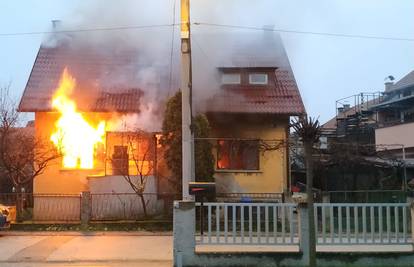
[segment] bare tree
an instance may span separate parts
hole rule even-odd
[[[42,174],[45,170],[53,161],[61,156],[53,146],[42,138],[37,138],[33,129],[22,127],[19,124],[21,123],[19,113],[16,109],[14,103],[10,97],[8,87],[0,89],[0,166],[2,173],[12,182],[18,193],[16,208],[18,220],[22,210],[22,203],[19,197],[23,187],[31,182],[38,176]]]
[[[313,150],[314,144],[319,141],[320,133],[320,125],[318,120],[310,117],[302,117],[292,122],[291,126],[295,132],[302,141],[304,146],[305,161],[306,171],[306,184],[307,202],[308,212],[309,230],[309,234],[308,238],[310,251],[309,260],[309,266],[313,267],[316,266],[316,238],[314,229],[315,229],[313,197]]]
[[[122,141],[119,151],[114,151],[114,153],[111,157],[111,161],[114,169],[114,173],[122,175],[125,180],[130,186],[133,191],[137,194],[140,199],[143,210],[144,216],[148,217],[147,205],[150,201],[145,199],[145,191],[148,180],[151,175],[153,175],[155,167],[155,141],[152,136],[140,130],[130,132],[124,132],[120,133]]]

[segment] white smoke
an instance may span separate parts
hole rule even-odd
[[[64,19],[56,30],[69,31],[52,35],[44,44],[49,46],[68,45],[74,51],[96,58],[104,58],[108,64],[99,64],[94,67],[97,77],[83,77],[82,64],[73,64],[73,72],[80,84],[85,84],[89,87],[129,89],[140,89],[144,93],[140,100],[140,113],[122,116],[121,120],[115,128],[120,130],[122,122],[130,128],[137,128],[149,131],[159,131],[162,123],[163,108],[167,98],[175,93],[179,88],[179,26],[173,26],[174,20],[179,21],[179,1],[159,0],[144,1],[140,0],[122,0],[118,1],[100,0],[84,1],[72,15]],[[72,32],[73,28],[87,31]],[[127,64],[122,61],[122,57],[126,57]],[[93,31],[89,29],[98,29]],[[115,125],[112,121],[110,124]]]
[[[142,130],[152,132],[159,132],[161,128],[162,121],[160,120],[154,105],[153,102],[149,102],[147,105],[143,105],[144,110],[141,110],[140,114],[135,113],[121,114],[114,115],[112,119],[108,122],[106,127],[109,131],[126,132],[137,132]]]
[[[103,0],[93,0],[82,3],[76,12],[62,22],[62,29],[102,29],[98,31],[79,32],[64,36],[63,41],[70,39],[73,47],[86,51],[90,50],[117,58],[123,52],[135,52],[132,63],[127,66],[112,66],[108,68],[100,66],[101,70],[98,84],[110,87],[141,88],[144,92],[140,115],[129,116],[127,122],[135,119],[141,123],[141,129],[153,129],[153,120],[162,121],[162,106],[168,97],[174,94],[180,87],[180,0],[121,0],[117,1]],[[281,41],[277,33],[242,29],[231,29],[223,27],[213,27],[202,25],[192,25],[193,100],[195,110],[203,111],[207,100],[221,89],[217,67],[241,65],[234,62],[249,62],[252,58],[267,65],[286,65],[285,56],[278,53]],[[284,1],[262,0],[253,2],[246,0],[233,1],[201,0],[192,2],[191,16],[192,22],[205,22],[252,26],[270,25],[280,22],[274,17],[274,12],[279,13]],[[133,69],[134,76],[125,73],[126,68]],[[175,23],[177,26],[167,26]],[[124,28],[116,30],[112,28]]]

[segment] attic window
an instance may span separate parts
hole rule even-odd
[[[241,78],[239,73],[225,73],[223,74],[222,75],[222,83],[225,84],[240,84]]]
[[[268,75],[265,73],[251,73],[253,74],[249,74],[249,82],[250,84],[265,85],[268,83]]]

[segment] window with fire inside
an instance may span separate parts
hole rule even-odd
[[[217,144],[217,170],[250,171],[260,171],[259,156],[259,140],[219,140]]]

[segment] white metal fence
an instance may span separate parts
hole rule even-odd
[[[80,203],[81,199],[80,195],[33,195],[33,221],[80,221]]]
[[[145,205],[146,211],[148,216],[151,216],[159,214],[165,214],[168,208],[172,208],[165,204],[169,204],[165,201],[168,197],[172,200],[173,196],[167,195],[162,195],[147,193],[143,194],[141,200],[141,197],[134,193],[107,193],[105,194],[91,194],[91,220],[136,220],[145,218],[143,205]]]
[[[239,244],[248,245],[277,245],[275,244],[291,245],[298,244],[298,222],[297,217],[296,204],[292,203],[205,203],[202,207],[198,202],[197,218],[199,222],[198,227],[199,233],[196,237],[197,244],[221,244],[225,245],[231,244],[235,245]]]
[[[315,229],[317,236],[317,244],[323,245],[366,244],[406,244],[411,242],[411,216],[409,203],[377,203],[373,204],[343,203],[339,204],[335,203],[316,203],[314,208],[315,224]]]

